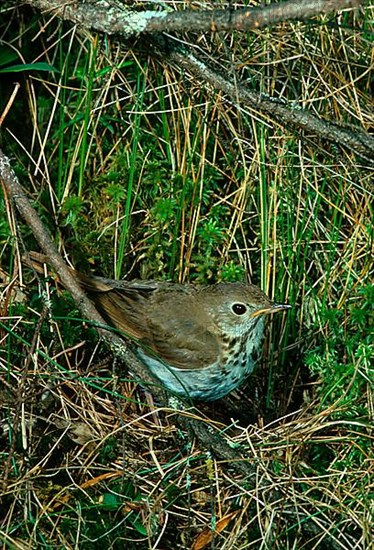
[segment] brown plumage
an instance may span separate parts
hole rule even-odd
[[[137,342],[136,350],[139,356],[156,376],[174,393],[205,400],[212,400],[223,396],[235,387],[253,370],[254,364],[253,356],[259,354],[264,330],[263,318],[265,314],[283,310],[290,306],[274,303],[256,286],[244,283],[223,283],[202,287],[158,281],[119,281],[98,277],[89,277],[73,270],[77,279],[108,323]],[[31,263],[38,271],[45,260],[43,256],[32,253]]]

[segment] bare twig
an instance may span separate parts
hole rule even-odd
[[[113,352],[120,357],[129,368],[144,382],[155,384],[155,379],[137,359],[127,346],[124,340],[115,334],[104,328],[107,324],[87,297],[79,285],[71,271],[66,265],[54,245],[46,229],[43,225],[36,211],[31,205],[11,166],[8,159],[0,149],[0,179],[3,184],[5,192],[15,205],[23,219],[31,229],[39,245],[48,259],[50,264],[65,287],[71,294],[85,319],[94,324],[98,332],[109,344]],[[162,399],[163,391],[158,397]]]
[[[120,34],[126,38],[143,33],[224,31],[257,29],[283,21],[308,18],[317,15],[359,6],[364,2],[357,0],[290,0],[258,8],[248,8],[235,10],[227,9],[221,9],[205,11],[191,10],[185,10],[176,12],[147,10],[143,11],[135,11],[114,0],[97,0],[93,2],[71,2],[64,0],[25,0],[25,2],[43,11],[52,11],[64,19],[91,29],[109,34]]]
[[[5,191],[16,206],[22,217],[33,231],[34,235],[45,254],[49,256],[51,264],[65,286],[69,290],[84,316],[98,325],[104,324],[104,322],[75,280],[73,276],[55,249],[51,240],[36,212],[29,203],[28,199],[10,165],[9,159],[0,151],[0,177]],[[231,468],[241,475],[248,489],[255,488],[258,481],[256,474],[257,466],[250,455],[243,457],[238,449],[232,449],[218,429],[201,421],[201,415],[195,415],[195,409],[190,409],[186,412],[176,411],[174,417],[177,424],[187,430],[191,430],[203,446],[211,450],[214,455],[225,462]],[[144,368],[116,335],[98,327],[99,333],[103,335],[116,354],[120,355],[124,362],[130,366],[132,370],[139,372],[142,379],[147,378],[148,374]],[[322,536],[327,541],[318,545],[322,549],[334,550],[342,547],[328,533],[323,531],[323,527],[317,526],[310,522],[300,523],[300,528],[307,537]],[[153,389],[161,403],[165,403],[164,392]],[[256,503],[254,500],[247,505],[252,515],[256,513]],[[299,523],[299,516],[296,510],[289,515],[295,522]],[[275,491],[275,496],[278,500],[279,496]]]
[[[13,91],[0,117],[0,127],[1,127],[8,113],[11,108],[19,90],[21,86],[19,82],[15,83]]]
[[[374,139],[371,135],[359,128],[348,129],[333,122],[321,119],[295,104],[286,103],[263,94],[250,91],[243,85],[234,81],[226,74],[219,74],[202,61],[198,59],[189,51],[173,46],[173,42],[169,41],[171,47],[163,49],[163,60],[166,55],[175,66],[184,68],[193,74],[197,79],[210,83],[215,89],[219,89],[229,96],[230,100],[239,107],[245,107],[255,109],[271,116],[282,123],[311,132],[321,139],[326,140],[347,148],[371,163],[374,163]]]

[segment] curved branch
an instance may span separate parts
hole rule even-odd
[[[228,75],[218,74],[202,61],[198,59],[188,50],[176,47],[169,41],[170,46],[162,49],[163,60],[167,56],[173,64],[179,68],[183,67],[200,80],[210,83],[213,87],[224,92],[238,108],[245,106],[269,115],[282,123],[312,132],[320,138],[345,147],[357,154],[370,163],[374,165],[374,137],[359,128],[348,129],[333,122],[324,120],[315,116],[307,110],[301,107],[296,103],[288,103],[266,95],[250,91],[242,84],[236,82]]]
[[[37,213],[31,205],[11,166],[8,159],[0,149],[0,180],[3,184],[5,191],[16,206],[22,217],[33,232],[36,239],[45,253],[49,255],[51,264],[61,278],[62,282],[71,293],[78,306],[87,319],[100,324],[104,322],[77,283],[55,248]],[[180,427],[186,430],[191,430],[199,441],[215,455],[244,478],[247,488],[255,487],[257,480],[257,464],[253,462],[249,456],[241,455],[240,450],[230,447],[225,437],[216,426],[201,421],[201,416],[194,408],[187,411],[175,411],[175,420]],[[125,363],[130,365],[132,370],[140,368],[141,378],[144,379],[144,368],[124,345],[124,341],[114,334],[103,329],[97,329],[109,343],[113,351],[121,356]],[[310,521],[300,525],[300,529],[310,538],[321,534],[320,528]],[[337,550],[341,547],[332,537],[328,537],[327,543],[320,547],[332,550]],[[165,403],[164,392],[158,392],[153,391],[161,402]],[[254,515],[256,512],[256,502],[252,501],[248,506]],[[299,515],[296,510],[289,516],[299,523]],[[275,493],[273,498],[278,499],[280,494]]]
[[[224,31],[241,30],[245,31],[258,29],[270,25],[289,20],[304,19],[317,15],[362,5],[362,0],[290,0],[258,8],[247,8],[235,10],[227,9],[208,10],[204,11],[196,10],[187,10],[171,12],[166,9],[162,11],[149,10],[139,11],[129,8],[114,0],[98,0],[91,2],[69,2],[65,0],[25,0],[25,2],[42,11],[54,12],[58,16],[64,19],[91,29],[109,34],[120,34],[126,38],[143,33]]]

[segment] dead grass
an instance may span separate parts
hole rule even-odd
[[[372,439],[373,400],[369,332],[371,320],[360,292],[372,283],[372,172],[349,151],[319,142],[306,132],[302,137],[258,112],[248,112],[141,49],[141,42],[132,50],[113,40],[97,38],[40,17],[36,25],[17,8],[7,36],[18,49],[30,44],[32,55],[59,67],[61,76],[29,74],[1,138],[23,182],[60,249],[78,268],[85,265],[105,275],[204,282],[239,276],[247,269],[252,279],[276,299],[295,304],[293,312],[269,325],[264,360],[246,386],[222,404],[200,407],[202,420],[223,433],[254,468],[253,478],[243,480],[230,464],[220,463],[189,434],[179,432],[173,422],[174,410],[159,408],[95,339],[94,330],[82,324],[72,302],[50,282],[36,282],[20,263],[23,247],[34,248],[29,232],[21,226],[17,232],[12,208],[5,202],[1,205],[8,223],[1,222],[2,306],[0,345],[3,486],[0,537],[4,548],[179,548],[262,549],[371,548],[373,470]],[[245,80],[251,89],[302,105],[321,117],[373,131],[372,74],[372,7],[307,23],[291,23],[248,35],[187,37],[186,41],[210,56],[213,67],[228,69],[233,79]],[[364,322],[352,321],[355,303],[364,311]],[[0,24],[3,33],[10,15],[6,13]],[[359,354],[357,334],[363,346]]]

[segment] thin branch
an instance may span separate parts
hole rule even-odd
[[[10,165],[9,160],[0,149],[0,180],[3,184],[4,190],[15,205],[22,217],[33,232],[35,237],[45,254],[49,256],[51,264],[63,283],[70,292],[83,315],[89,320],[99,325],[105,323],[82,290],[56,250],[36,211],[30,204],[24,191]],[[243,481],[249,490],[256,487],[257,480],[256,472],[257,467],[249,453],[243,457],[238,450],[230,447],[225,438],[216,427],[205,423],[201,421],[201,415],[194,409],[190,408],[187,412],[175,411],[174,419],[177,425],[186,430],[191,430],[202,445],[211,450],[214,455],[243,477]],[[97,328],[98,332],[108,341],[114,353],[119,355],[131,369],[139,372],[142,379],[147,378],[145,368],[126,347],[123,341],[114,334],[101,328]],[[312,521],[299,524],[306,537],[321,536],[321,526],[314,525]],[[321,550],[338,550],[341,546],[330,536],[326,536],[327,542],[320,545]],[[153,391],[161,403],[165,403],[164,392],[154,387]],[[300,513],[296,510],[291,512],[289,517],[295,522],[299,522]],[[249,510],[256,514],[256,502],[252,501],[249,505]],[[275,491],[274,498],[279,499],[279,494]]]
[[[131,371],[135,372],[138,377],[146,383],[157,384],[153,377],[128,348],[124,340],[112,332],[104,328],[107,324],[86,295],[56,249],[50,236],[41,221],[36,211],[31,205],[28,198],[4,153],[0,149],[0,180],[3,184],[4,190],[18,210],[21,216],[32,231],[36,240],[46,256],[51,266],[58,276],[64,286],[70,293],[74,301],[80,310],[84,318],[93,324],[98,332],[108,343],[115,354],[121,358]],[[162,400],[163,391],[158,397]]]
[[[109,34],[120,34],[126,38],[143,33],[176,32],[199,32],[212,31],[253,30],[289,20],[302,19],[343,9],[358,7],[364,3],[360,0],[290,0],[259,8],[248,8],[235,10],[227,9],[221,9],[205,11],[195,10],[187,10],[170,12],[166,9],[162,11],[135,11],[114,0],[98,0],[91,2],[70,2],[66,0],[25,0],[25,2],[42,11],[54,12],[58,16],[64,19],[91,29]]]
[[[347,148],[370,163],[374,163],[374,137],[359,128],[346,128],[333,122],[324,120],[315,116],[305,109],[300,107],[297,103],[288,103],[266,95],[250,91],[242,84],[235,82],[230,75],[216,72],[201,60],[197,58],[187,49],[175,46],[170,38],[166,43],[166,47],[162,46],[162,59],[168,58],[176,67],[185,69],[195,76],[197,80],[207,82],[216,89],[225,93],[238,108],[251,108],[271,116],[285,125],[302,129],[314,134],[322,140],[326,140]]]

